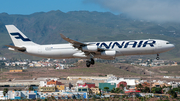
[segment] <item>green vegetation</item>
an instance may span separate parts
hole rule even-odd
[[[5,97],[8,92],[8,88],[4,88],[3,93],[3,94]]]
[[[104,87],[104,89],[107,93],[109,91],[109,87]]]
[[[168,66],[166,67],[160,68],[161,71],[168,71],[168,74],[166,75],[171,75],[171,74],[175,75],[179,75],[180,66]]]

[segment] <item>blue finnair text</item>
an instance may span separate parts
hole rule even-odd
[[[129,41],[115,42],[106,43],[104,42],[100,43],[96,43],[97,46],[103,48],[105,47],[107,49],[114,49],[115,47],[122,48],[126,48],[130,47],[134,48],[138,47],[136,48],[151,46],[149,47],[154,47],[154,44],[157,42],[153,40],[149,40],[147,41]]]

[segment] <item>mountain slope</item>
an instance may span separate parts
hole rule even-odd
[[[13,24],[17,26],[22,32],[32,40],[37,43],[41,44],[62,43],[66,42],[60,37],[59,33],[62,33],[67,36],[73,39],[80,41],[102,41],[119,40],[142,39],[162,39],[170,41],[172,43],[176,43],[176,48],[173,50],[164,54],[164,58],[170,57],[171,58],[178,58],[180,51],[180,46],[178,43],[180,40],[180,23],[161,23],[161,24],[153,22],[144,21],[132,19],[128,18],[127,16],[123,14],[119,15],[115,15],[111,13],[107,12],[104,13],[100,12],[77,11],[74,11],[65,13],[58,10],[56,11],[44,12],[40,12],[29,15],[10,15],[6,13],[0,13],[0,35],[3,37],[0,37],[0,48],[5,49],[4,45],[9,44],[13,44],[9,37],[5,28],[4,25],[9,24]]]

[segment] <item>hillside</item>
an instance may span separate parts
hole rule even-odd
[[[178,43],[180,40],[180,23],[158,23],[152,22],[133,19],[128,18],[127,16],[123,14],[117,15],[107,12],[104,13],[100,12],[77,11],[74,11],[65,13],[58,10],[57,11],[43,12],[34,13],[30,15],[10,15],[6,13],[0,13],[0,36],[1,34],[0,41],[0,56],[7,56],[10,52],[12,56],[17,57],[18,53],[14,53],[7,51],[7,47],[3,45],[9,44],[13,44],[9,37],[5,28],[4,25],[9,24],[13,24],[15,25],[32,40],[37,43],[41,44],[62,43],[66,42],[60,37],[59,33],[62,33],[67,36],[73,39],[80,41],[99,41],[118,40],[141,39],[164,39],[176,44],[176,48],[169,52],[161,54],[162,59],[171,59],[175,60],[180,61],[180,46]],[[21,58],[28,57],[28,56],[22,54]]]
[[[180,71],[177,66],[175,67],[171,66],[167,67],[168,66],[153,68],[155,67],[146,67],[136,66],[128,64],[120,63],[111,64],[107,63],[99,63],[97,62],[96,64],[89,68],[86,67],[85,62],[81,62],[83,63],[79,63],[75,64],[78,66],[74,67],[70,67],[69,69],[59,70],[57,70],[53,68],[48,68],[44,67],[40,68],[34,68],[30,67],[26,70],[23,72],[15,73],[11,73],[6,69],[7,70],[3,69],[3,70],[0,74],[0,81],[3,80],[12,79],[16,78],[17,79],[29,79],[41,77],[58,77],[77,76],[104,76],[110,74],[112,74],[118,77],[136,77],[149,78],[150,76],[150,70],[151,72],[152,78],[157,79],[155,78],[159,78],[164,79],[161,77],[169,75],[174,76],[180,76],[179,71],[180,73]],[[164,73],[161,71],[169,71],[169,73]],[[178,80],[177,78],[176,80]]]

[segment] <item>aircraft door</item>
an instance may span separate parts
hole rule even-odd
[[[159,53],[157,52],[162,51],[160,50],[162,47],[162,42],[157,42],[157,45],[155,45],[155,53]]]

